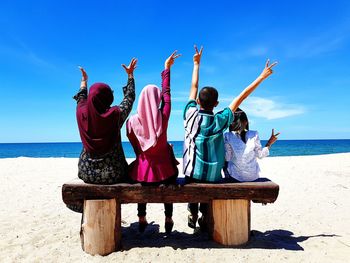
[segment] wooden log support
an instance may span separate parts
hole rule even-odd
[[[114,252],[120,243],[120,229],[116,229],[116,225],[118,220],[120,226],[120,210],[117,221],[116,218],[116,212],[117,204],[115,199],[110,199],[108,200],[84,200],[84,206],[82,228],[81,234],[82,244],[84,251],[92,255],[106,255],[110,253]],[[116,231],[119,231],[119,234],[115,235]],[[120,203],[119,205],[119,211],[120,209]]]
[[[143,186],[140,184],[126,184],[102,185],[86,184],[81,180],[77,179],[63,185],[62,190],[62,196],[63,200],[67,205],[80,203],[84,203],[84,209],[81,235],[83,248],[87,253],[92,254],[106,255],[120,249],[121,245],[121,204],[128,203],[177,203],[198,202],[209,203],[209,208],[207,221],[209,233],[214,240],[219,243],[228,246],[239,246],[248,242],[250,233],[250,201],[261,203],[272,203],[278,198],[279,186],[265,177],[258,180],[253,182],[215,184],[193,183],[179,187],[171,188],[163,188],[155,186]]]
[[[115,225],[115,230],[114,234],[115,240],[115,251],[119,251],[121,249],[122,243],[122,239],[121,241],[122,236],[121,219],[121,203],[118,201],[120,200],[116,200],[116,208]]]
[[[221,244],[228,246],[238,246],[243,245],[248,242],[250,234],[250,200],[237,199],[239,200],[212,200],[212,217],[213,223],[212,236],[213,240]]]

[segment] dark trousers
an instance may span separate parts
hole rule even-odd
[[[202,215],[206,216],[208,211],[208,204],[206,203],[188,203],[188,207],[187,208],[189,212],[193,215],[198,215],[198,211],[199,211],[203,214]],[[185,177],[186,183],[208,183],[208,182],[195,179],[189,177]]]
[[[167,217],[172,217],[173,211],[173,204],[171,203],[164,203],[165,215]],[[146,216],[146,207],[147,203],[139,203],[138,206],[138,217],[145,216]]]
[[[199,211],[203,214],[202,215],[206,216],[208,211],[208,204],[206,203],[189,203],[188,206],[188,211],[193,215],[198,215],[198,211]]]
[[[176,180],[178,176],[178,171],[176,174],[169,178],[161,182],[145,183],[140,183],[144,186],[155,186],[164,185],[166,186],[172,184],[176,184]],[[147,203],[138,203],[138,212],[137,217],[146,216],[146,207]],[[165,215],[167,217],[172,217],[173,211],[173,204],[171,203],[164,203]]]

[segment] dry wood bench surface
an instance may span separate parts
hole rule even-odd
[[[78,179],[65,183],[62,188],[62,197],[65,204],[71,204],[84,203],[82,230],[81,236],[83,248],[87,253],[105,255],[120,249],[121,245],[121,204],[130,203],[176,203],[203,202],[209,204],[208,219],[209,233],[216,242],[228,246],[239,246],[248,242],[250,233],[250,201],[263,204],[272,203],[277,199],[280,186],[266,178],[261,178],[253,182],[209,184],[197,183],[185,184],[175,188],[154,186],[143,186],[139,184],[123,184],[103,185],[87,184]],[[181,177],[178,182],[182,184]]]

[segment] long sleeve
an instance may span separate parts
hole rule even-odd
[[[78,105],[81,103],[86,101],[87,97],[87,89],[86,87],[81,89],[78,92],[78,93],[72,98],[76,100]]]
[[[225,155],[225,161],[227,161],[227,162],[232,160],[233,156],[233,150],[228,138],[227,134],[224,135],[224,139]]]
[[[267,147],[262,147],[259,137],[258,133],[257,132],[256,137],[254,142],[255,144],[255,154],[257,158],[261,159],[268,156],[269,154],[269,148]]]
[[[122,101],[119,106],[121,112],[120,127],[121,127],[130,113],[132,109],[133,104],[135,100],[135,87],[134,78],[128,78],[128,81],[126,86],[124,87],[123,88],[124,97]]]
[[[162,101],[163,105],[162,106],[162,110],[163,120],[167,120],[170,118],[171,108],[171,103],[170,84],[170,71],[169,69],[165,69],[161,74],[162,78]]]

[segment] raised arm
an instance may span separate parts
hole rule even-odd
[[[73,97],[77,102],[78,104],[86,100],[87,98],[87,84],[88,76],[85,70],[80,66],[78,66],[82,74],[81,82],[80,87],[80,89],[78,93]]]
[[[135,86],[133,73],[136,67],[137,61],[137,59],[133,58],[130,63],[128,67],[124,64],[122,64],[122,66],[125,70],[128,76],[128,80],[127,84],[123,89],[124,97],[122,101],[119,106],[119,107],[121,111],[121,115],[120,128],[130,113],[132,108],[132,106],[135,100]]]
[[[273,144],[277,141],[278,137],[280,134],[280,132],[276,133],[275,135],[274,130],[273,128],[272,131],[272,132],[270,137],[268,141],[265,146],[266,147],[268,147],[270,149]]]
[[[88,76],[86,72],[83,67],[79,66],[78,67],[80,70],[82,74],[81,85],[80,84],[80,89],[87,88],[87,84]]]
[[[250,85],[243,90],[240,95],[233,100],[229,106],[229,107],[233,113],[239,106],[259,85],[261,83],[268,77],[273,73],[272,68],[273,67],[278,63],[276,62],[272,63],[274,64],[269,65],[269,59],[268,59],[265,65],[265,67],[264,69],[257,79],[253,81]]]
[[[196,45],[194,46],[195,50],[195,53],[193,57],[193,67],[192,80],[190,93],[189,98],[191,100],[196,100],[198,92],[199,73],[199,69],[201,56],[202,54],[203,48],[202,46],[199,52]]]
[[[256,132],[256,134],[254,142],[255,147],[254,148],[255,156],[260,159],[267,157],[269,154],[269,147],[262,147],[258,132]]]
[[[170,70],[175,61],[175,59],[181,56],[181,54],[177,54],[177,51],[174,51],[166,60],[164,64],[164,69],[161,75],[162,75],[162,95],[163,99],[162,112],[163,117],[167,120],[169,119],[171,110],[171,105],[170,84]]]
[[[274,134],[274,129],[272,129],[272,133],[270,138],[264,148],[262,148],[262,147],[258,133],[256,134],[255,143],[254,141],[255,145],[254,152],[255,150],[255,156],[260,159],[261,159],[269,155],[270,153],[269,151],[272,145],[277,139],[277,136],[281,133]]]

